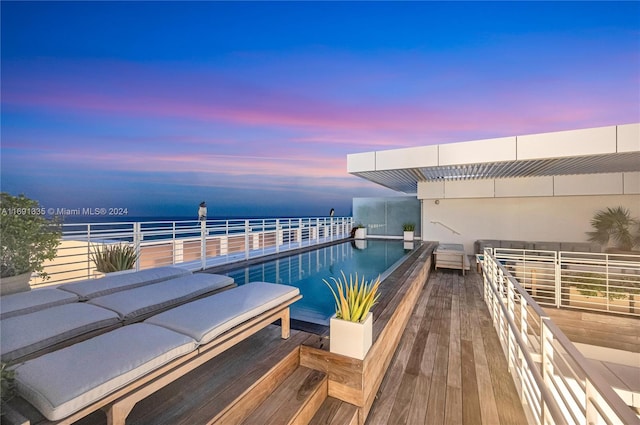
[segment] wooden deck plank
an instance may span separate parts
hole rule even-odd
[[[474,325],[471,330],[472,342],[472,351],[474,356],[477,391],[482,422],[489,424],[495,424],[499,423],[498,408],[491,384],[491,379],[488,368],[488,362],[484,347],[483,337],[479,325],[479,316],[478,311],[484,307],[484,303],[481,298],[479,290],[473,291],[476,289],[471,281],[465,283],[467,304],[470,314],[470,320]],[[490,314],[485,310],[487,316]],[[473,277],[472,273],[469,280]]]
[[[316,392],[324,384],[325,396],[326,394],[326,376],[324,373],[303,367],[298,367],[276,390],[241,423],[248,425],[260,423],[265,425],[270,424],[284,424],[296,414],[303,406],[307,401],[307,397]]]
[[[387,371],[378,391],[378,395],[385,394],[385,397],[378,397],[377,402],[374,403],[375,409],[380,412],[376,415],[379,422],[371,422],[373,423],[386,424],[393,408],[396,393],[401,384],[402,372],[406,367],[411,357],[411,348],[415,346],[415,341],[418,336],[418,332],[422,317],[424,316],[429,298],[428,295],[421,298],[415,308],[409,323],[406,328],[395,354],[390,367],[391,372]]]
[[[355,406],[332,397],[327,397],[316,414],[309,423],[309,425],[357,425],[358,421],[358,408]]]
[[[480,278],[474,270],[464,277],[452,271],[445,270],[432,273],[419,298],[419,305],[426,305],[417,333],[413,327],[406,329],[413,337],[407,339],[403,334],[402,345],[413,341],[414,347],[410,347],[409,356],[398,350],[386,374],[379,392],[366,421],[367,425],[392,423],[397,424],[512,424],[527,423],[496,334],[479,288]],[[412,317],[410,323],[415,323],[418,318]]]

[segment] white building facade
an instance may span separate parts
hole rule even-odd
[[[640,123],[621,125],[409,148],[351,154],[347,158],[348,172],[403,193],[415,195],[421,201],[421,239],[426,240],[463,244],[468,254],[474,252],[474,241],[485,239],[561,242],[586,242],[591,220],[596,211],[609,207],[621,206],[630,210],[633,217],[640,217]]]

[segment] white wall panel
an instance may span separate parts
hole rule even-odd
[[[617,194],[623,194],[623,182],[622,173],[611,173],[607,174],[587,175],[554,176],[554,196],[573,195],[594,195]]]
[[[506,137],[500,138],[458,143],[446,144],[440,145],[439,150],[439,165],[455,165],[479,163],[510,161],[516,160],[516,137]]]
[[[568,131],[519,136],[517,137],[517,155],[519,160],[545,158],[551,158],[599,154],[612,153],[616,152],[616,126],[594,128]]]
[[[628,173],[623,173],[624,194],[640,194],[640,172],[630,172]]]
[[[617,129],[617,146],[618,152],[636,152],[640,151],[640,124],[638,123],[633,124],[619,125]]]
[[[418,199],[439,199],[445,197],[444,188],[444,184],[443,180],[438,182],[418,182],[417,191],[417,195]]]
[[[434,145],[432,146],[427,146],[381,151],[376,152],[376,170],[383,170],[436,166],[438,157],[438,147]]]
[[[495,197],[520,197],[543,196],[553,196],[553,177],[549,176],[542,177],[517,178],[501,179],[495,179]]]
[[[457,198],[473,198],[494,197],[494,179],[488,179],[486,180],[453,181],[445,181],[445,197],[454,199]]]
[[[366,153],[347,154],[347,172],[375,171],[375,152],[364,152]]]
[[[422,216],[422,239],[428,241],[439,241],[445,243],[463,243],[468,254],[473,253],[475,241],[479,239],[496,239],[530,241],[569,242],[587,242],[586,232],[591,231],[590,220],[597,211],[607,207],[622,206],[630,210],[632,217],[640,217],[640,195],[613,195],[611,196],[584,196],[550,197],[466,199],[442,199],[437,206],[433,201],[423,201]],[[461,234],[456,235],[442,225],[448,226]]]

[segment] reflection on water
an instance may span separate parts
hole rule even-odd
[[[396,263],[408,252],[402,241],[372,240],[358,240],[330,246],[232,271],[227,273],[239,284],[256,281],[272,282],[291,285],[300,288],[303,298],[292,306],[291,315],[294,319],[325,325],[329,324],[329,319],[334,313],[334,302],[329,288],[323,283],[323,279],[330,280],[331,277],[339,278],[342,271],[347,276],[357,273],[368,281],[376,278]]]

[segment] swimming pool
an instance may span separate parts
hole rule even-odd
[[[323,279],[330,281],[331,277],[340,278],[342,270],[347,277],[356,272],[368,281],[382,275],[382,279],[395,268],[410,250],[405,248],[403,241],[391,240],[365,240],[346,242],[321,248],[316,250],[298,254],[227,272],[239,285],[254,281],[264,281],[291,285],[300,288],[303,298],[290,307],[292,319],[328,326],[330,317],[335,313],[334,300],[328,287],[323,283]]]

